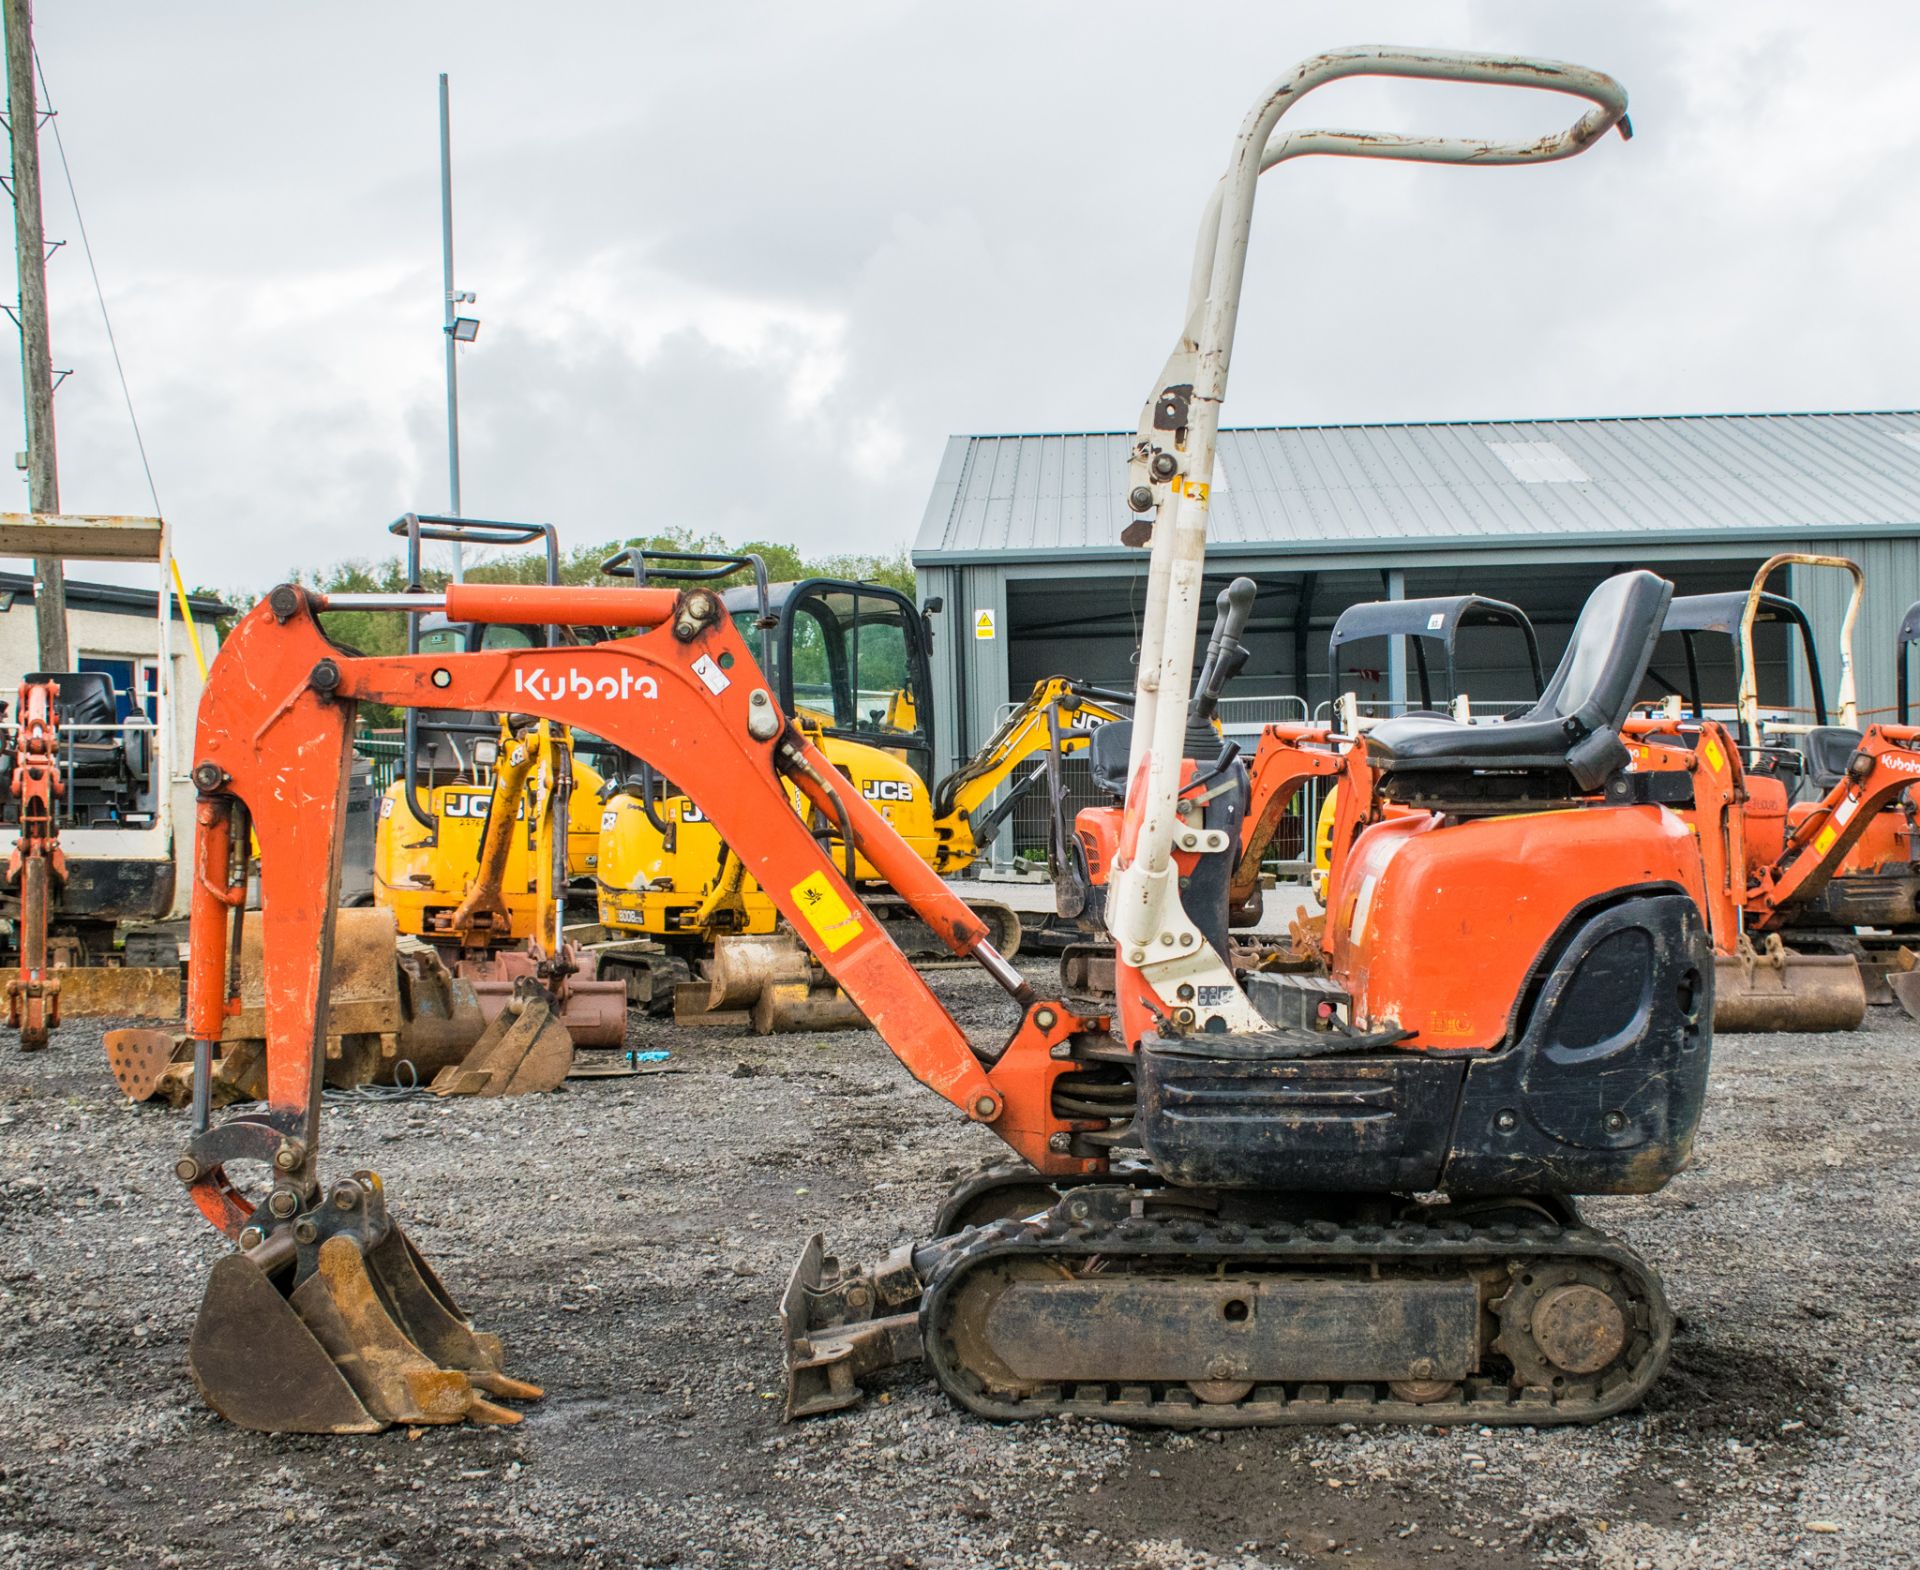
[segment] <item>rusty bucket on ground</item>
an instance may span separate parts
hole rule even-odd
[[[703,981],[684,983],[675,992],[675,1019],[677,1024],[743,1028],[749,1025],[760,1034],[861,1028],[866,1020],[791,932],[784,929],[768,935],[727,935],[717,940]]]
[[[431,944],[397,937],[393,914],[381,909],[352,909],[338,912],[330,988],[324,1076],[328,1088],[349,1089],[369,1084],[431,1085],[439,1094],[522,1094],[554,1088],[565,1077],[574,1044],[546,994],[530,981],[509,987],[489,1020],[472,985],[450,973]],[[224,1022],[220,1054],[211,1067],[210,1104],[216,1108],[260,1098],[265,1086],[264,958],[258,921],[249,921],[242,936],[239,1010]],[[131,1030],[108,1032],[103,1042],[117,1082],[132,1100],[160,1098],[184,1106],[192,1095],[191,1044],[171,1032]]]
[[[471,985],[489,1023],[507,1006],[521,980],[547,980],[550,976],[560,1002],[559,1017],[577,1047],[616,1048],[624,1045],[628,1003],[627,984],[621,979],[599,980],[592,975],[594,962],[577,944],[564,943],[556,962],[551,962],[532,944],[495,950],[483,956],[463,955],[454,963],[454,973]]]
[[[1729,1032],[1793,1032],[1816,1033],[1857,1029],[1867,1010],[1867,990],[1857,961],[1850,955],[1799,953],[1787,950],[1778,934],[1768,935],[1758,950],[1743,933],[1735,954],[1716,956],[1714,1029]]]
[[[251,1226],[241,1236],[246,1246],[215,1264],[189,1343],[189,1369],[208,1403],[230,1421],[256,1431],[294,1433],[371,1433],[393,1424],[518,1423],[522,1415],[496,1400],[539,1400],[541,1388],[507,1376],[498,1338],[475,1331],[431,1269],[387,1213],[378,1175],[361,1171],[266,1237]]]

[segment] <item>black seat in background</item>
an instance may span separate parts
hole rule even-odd
[[[1128,770],[1133,722],[1129,718],[1105,722],[1092,731],[1088,746],[1088,757],[1091,776],[1096,787],[1124,800],[1128,789]]]
[[[32,672],[23,679],[28,683],[53,682],[59,684],[58,713],[61,730],[60,751],[77,775],[120,775],[126,750],[119,729],[80,729],[76,727],[117,727],[119,719],[111,677],[102,671]]]
[[[1673,593],[1673,584],[1648,571],[1613,575],[1596,588],[1581,611],[1561,661],[1536,705],[1497,724],[1472,724],[1408,715],[1378,724],[1365,736],[1370,762],[1389,784],[1393,775],[1432,776],[1419,782],[1420,789],[1446,791],[1445,775],[1465,782],[1478,773],[1524,773],[1554,776],[1556,786],[1592,792],[1630,759],[1618,735],[1643,679]],[[1485,794],[1475,786],[1467,794]]]
[[[1854,754],[1863,738],[1860,730],[1839,726],[1814,727],[1805,733],[1804,751],[1807,762],[1807,776],[1815,788],[1823,795],[1843,778]]]
[[[111,679],[105,672],[88,671],[84,672],[40,672],[28,674],[23,680],[30,684],[53,682],[58,684],[60,691],[58,705],[60,721],[64,725],[115,725],[118,719]],[[101,732],[81,733],[92,740],[111,740],[110,736]]]

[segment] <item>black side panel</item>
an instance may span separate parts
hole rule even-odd
[[[1151,1037],[1140,1054],[1140,1133],[1146,1150],[1168,1181],[1181,1186],[1261,1187],[1315,1191],[1422,1190],[1437,1185],[1466,1064],[1460,1058],[1397,1052],[1318,1057],[1203,1056],[1208,1038],[1193,1035],[1165,1050]]]
[[[1703,1102],[1711,1043],[1713,956],[1698,909],[1690,897],[1678,893],[1638,896],[1587,917],[1567,935],[1534,991],[1514,1045],[1468,1067],[1452,1152],[1440,1186],[1458,1193],[1559,1192],[1573,1194],[1656,1192],[1686,1164]]]

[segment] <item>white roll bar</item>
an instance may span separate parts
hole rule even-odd
[[[1549,162],[1579,154],[1615,126],[1630,136],[1624,88],[1603,73],[1555,61],[1367,45],[1313,56],[1269,88],[1242,123],[1228,168],[1212,192],[1201,221],[1183,330],[1143,415],[1129,467],[1134,512],[1157,510],[1142,633],[1129,773],[1136,785],[1127,811],[1138,819],[1134,855],[1114,873],[1108,919],[1126,963],[1155,965],[1155,977],[1210,988],[1224,983],[1239,1003],[1221,1010],[1228,1028],[1254,1028],[1260,1023],[1180,906],[1171,860],[1194,648],[1201,606],[1208,501],[1219,421],[1235,335],[1257,179],[1267,170],[1295,157],[1321,155],[1490,167]],[[1535,89],[1573,95],[1594,105],[1566,130],[1531,141],[1496,141],[1327,129],[1272,135],[1280,118],[1310,91],[1336,79],[1379,76]]]

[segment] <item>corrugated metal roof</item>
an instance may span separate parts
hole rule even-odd
[[[1920,532],[1920,411],[1672,416],[1496,422],[1235,428],[1220,433],[1226,484],[1216,485],[1209,542],[1244,553],[1385,549],[1408,544],[1545,545],[1636,540],[1805,538],[1810,531]],[[1130,433],[1087,433],[950,437],[914,550],[915,562],[1129,553],[1118,539],[1130,516],[1125,500]]]

